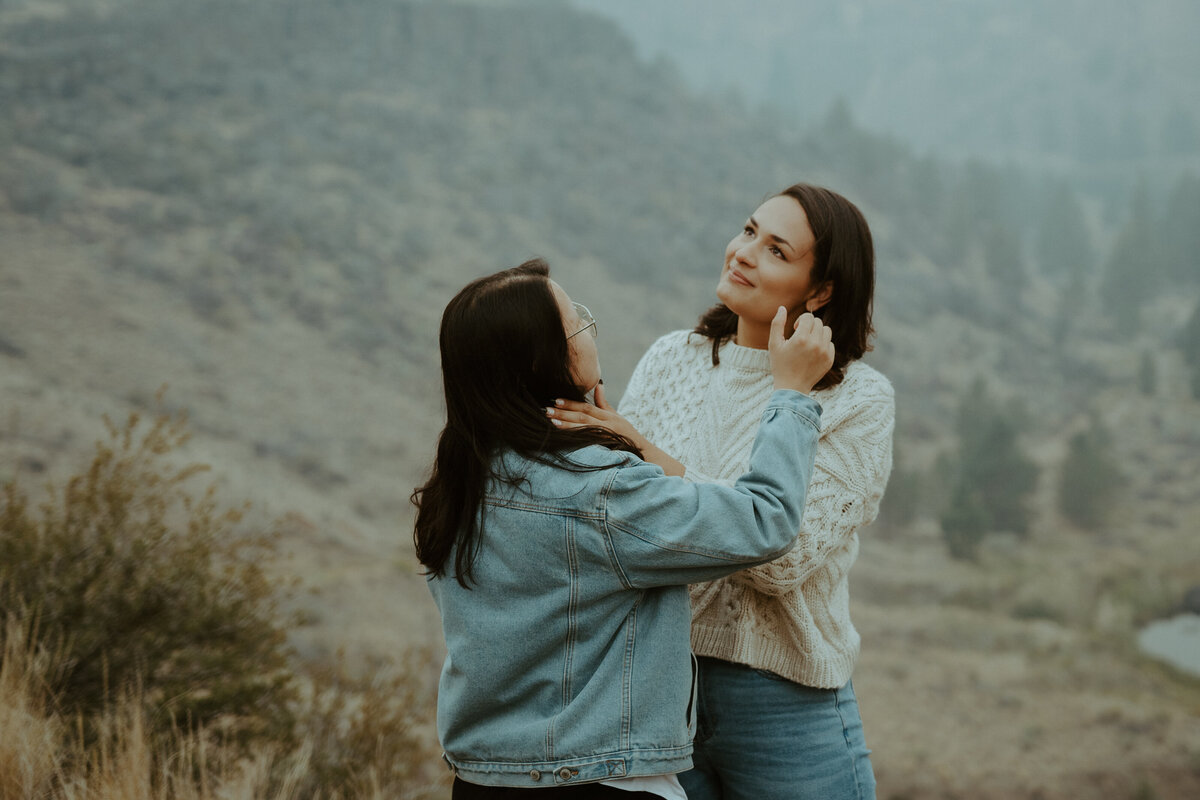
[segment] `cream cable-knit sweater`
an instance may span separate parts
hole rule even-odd
[[[848,573],[859,551],[858,531],[876,517],[892,464],[894,397],[892,387],[884,376],[863,362],[851,362],[840,385],[812,393],[822,406],[821,433],[800,538],[791,552],[777,560],[714,582],[691,586],[693,612],[692,647],[697,654],[750,665],[811,687],[836,688],[848,682],[861,645],[849,615]],[[679,330],[659,338],[639,361],[618,409],[646,438],[685,464],[687,481],[732,483],[746,471],[757,425],[774,386],[767,351],[725,343],[719,351],[719,366],[711,366],[711,342],[701,335]]]

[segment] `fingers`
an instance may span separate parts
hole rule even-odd
[[[594,408],[587,404],[566,400],[556,400],[556,407],[544,409],[546,414],[554,425],[558,427],[575,427],[603,425],[603,418],[591,415],[586,409]]]
[[[555,400],[556,407],[570,411],[581,412],[587,412],[592,406],[585,402],[559,398]]]
[[[777,310],[775,315],[771,323],[769,335],[769,344],[772,346],[777,346],[785,340],[784,329],[787,315],[787,311],[784,306],[780,306]]]
[[[597,390],[597,400],[604,405],[598,406],[562,399],[556,399],[554,407],[545,408],[545,412],[554,426],[566,429],[582,427],[600,427],[634,440],[638,438],[638,433],[629,423],[607,404],[607,400],[602,397],[602,390]]]
[[[807,335],[816,330],[823,327],[823,323],[811,313],[806,312],[797,317],[793,326],[794,333],[802,335]]]
[[[783,340],[783,325],[779,312],[772,321],[772,331],[769,345],[773,377],[777,388],[792,389],[808,393],[832,365],[835,356],[831,329],[812,313],[804,312],[792,324],[793,332],[789,339]]]
[[[794,334],[803,337],[811,338],[822,343],[828,343],[832,341],[832,329],[811,313],[805,312],[798,317],[794,324]]]
[[[550,408],[546,408],[545,413],[550,419],[551,424],[557,427],[564,427],[569,428],[578,427],[583,424],[572,417],[577,416],[574,412],[565,411],[561,409]]]

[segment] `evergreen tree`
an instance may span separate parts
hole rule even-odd
[[[1109,309],[1136,310],[1159,288],[1162,272],[1161,257],[1154,232],[1147,193],[1143,185],[1135,191],[1129,217],[1118,235],[1107,260],[1101,285],[1101,298]]]
[[[1074,523],[1084,528],[1095,529],[1101,525],[1114,503],[1114,490],[1120,486],[1121,476],[1112,450],[1111,437],[1098,420],[1093,419],[1089,428],[1074,435],[1070,441],[1067,455],[1062,466],[1059,494],[1059,506],[1063,514]]]
[[[995,224],[985,235],[983,241],[983,253],[986,272],[995,285],[997,291],[1004,305],[1011,310],[1019,305],[1021,294],[1027,280],[1027,273],[1023,258],[1019,239],[1004,227]]]
[[[908,526],[916,519],[922,499],[922,494],[920,489],[921,477],[917,470],[908,468],[897,452],[894,456],[892,472],[888,481],[887,489],[880,507],[879,520],[883,527],[892,531],[898,531]]]
[[[1188,174],[1179,178],[1174,186],[1164,213],[1159,235],[1164,275],[1171,283],[1171,288],[1176,288],[1180,285],[1200,285],[1200,178],[1193,174]]]
[[[1054,327],[1054,338],[1061,348],[1065,348],[1072,330],[1086,307],[1089,297],[1097,256],[1078,196],[1066,183],[1059,183],[1047,203],[1038,228],[1036,243],[1037,256],[1042,273],[1063,280]]]
[[[1027,503],[1037,479],[1037,469],[1020,445],[1015,414],[1010,410],[1002,408],[989,397],[984,382],[980,379],[972,387],[962,402],[958,422],[959,448],[955,460],[955,479],[948,506],[941,516],[943,534],[953,556],[970,558],[982,537],[992,531],[1010,531],[1022,535],[1028,533],[1030,514]]]
[[[830,105],[822,122],[822,132],[836,141],[855,135],[858,131],[848,102],[844,96],[839,95]]]
[[[974,248],[983,246],[988,233],[997,225],[1008,226],[1010,214],[1005,205],[1008,194],[1002,174],[997,170],[972,159],[965,164],[959,177],[949,194],[947,212],[944,228],[945,255],[950,262],[962,262],[970,256]]]
[[[1046,205],[1038,226],[1036,242],[1036,255],[1042,273],[1053,276],[1065,276],[1069,282],[1093,269],[1096,256],[1081,204],[1077,195],[1067,184],[1061,183],[1056,187]]]
[[[1071,276],[1060,292],[1057,313],[1054,320],[1054,339],[1058,345],[1060,352],[1066,353],[1067,344],[1077,320],[1081,317],[1086,306],[1089,295],[1087,282],[1081,273]]]
[[[991,521],[983,502],[978,493],[972,491],[964,484],[960,482],[956,486],[949,505],[942,515],[940,519],[943,537],[951,556],[956,559],[965,560],[976,560],[978,553],[978,548],[991,526]]]
[[[1186,364],[1191,367],[1200,367],[1200,303],[1197,303],[1183,328],[1179,337],[1179,343]]]
[[[1144,395],[1152,397],[1157,393],[1158,385],[1158,378],[1156,362],[1152,353],[1146,350],[1142,355],[1139,366],[1139,387]]]
[[[1193,397],[1200,399],[1200,302],[1194,308],[1192,314],[1181,332],[1179,342],[1186,364],[1191,370],[1191,386]]]
[[[943,212],[945,188],[940,165],[934,158],[926,156],[913,158],[908,179],[901,184],[910,192],[908,199],[917,216],[927,221],[939,218]]]

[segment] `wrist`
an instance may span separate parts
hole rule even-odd
[[[812,391],[814,384],[808,383],[803,383],[792,381],[782,381],[776,380],[774,383],[774,390],[786,390],[795,391],[808,396]]]

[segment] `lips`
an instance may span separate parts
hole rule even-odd
[[[729,282],[749,287],[754,285],[739,271],[735,268],[731,266],[728,271]]]

